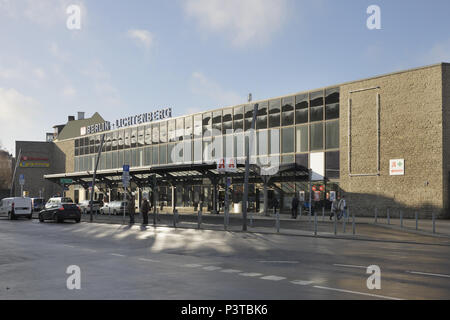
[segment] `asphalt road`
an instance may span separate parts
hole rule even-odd
[[[9,221],[0,217],[0,299],[168,299],[172,300],[237,299],[263,300],[272,299],[450,299],[450,246],[445,243],[421,244],[321,238],[207,230],[160,228],[134,226],[130,228],[125,226],[109,224],[40,223],[36,220]],[[69,275],[65,272],[70,265],[80,266],[81,274],[81,290],[68,290],[66,284]],[[381,270],[381,290],[369,290],[366,283],[369,276],[365,269],[371,265],[378,265]]]

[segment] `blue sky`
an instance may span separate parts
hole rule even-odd
[[[171,106],[175,116],[245,102],[247,93],[252,91],[254,100],[268,98],[391,72],[450,60],[450,2],[446,0],[423,1],[305,0],[133,0],[126,1],[89,0],[0,0],[0,146],[14,153],[14,140],[44,140],[46,132],[51,132],[53,125],[65,123],[68,115],[76,115],[76,111],[85,111],[89,117],[97,110],[105,119],[112,121],[118,118]],[[81,8],[81,30],[69,30],[66,26],[68,15],[65,10],[73,3]],[[369,30],[366,25],[369,5],[378,5],[381,10],[381,30]]]

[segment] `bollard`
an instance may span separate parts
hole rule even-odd
[[[416,230],[418,230],[418,212],[415,212],[416,227]]]
[[[299,221],[302,216],[302,205],[300,205],[300,208]]]
[[[355,217],[353,211],[352,214],[352,231],[354,236],[356,234],[356,230]]]
[[[317,215],[315,211],[314,216],[314,235],[317,236]]]
[[[253,213],[251,210],[250,215],[250,225],[248,226],[253,227]]]
[[[226,208],[224,214],[224,230],[227,231],[228,227],[229,219],[229,215],[228,208]]]
[[[432,218],[433,234],[437,233],[436,232],[436,223],[435,212],[433,212],[432,214]]]
[[[326,208],[322,207],[322,222],[326,221],[325,220],[325,209]]]
[[[404,212],[400,211],[400,223],[402,229],[403,227],[403,213]]]
[[[378,214],[378,210],[379,209],[375,208],[375,224],[377,224]]]
[[[345,235],[346,231],[346,218],[344,215],[343,222],[343,232]]]
[[[336,237],[337,234],[337,212],[335,212],[334,217],[334,233]]]
[[[387,222],[389,226],[390,224],[390,210],[388,207],[387,212]]]
[[[199,210],[198,213],[198,229],[201,229],[202,217],[202,210]]]
[[[178,213],[177,209],[174,209],[173,214],[173,222],[174,228],[177,228],[178,214]]]
[[[276,214],[276,225],[277,233],[281,232],[280,231],[280,216],[278,211]]]

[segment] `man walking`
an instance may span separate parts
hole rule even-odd
[[[150,206],[146,196],[145,195],[141,204],[141,210],[143,217],[143,225],[148,225],[148,214],[150,210]]]
[[[343,216],[345,220],[347,218],[347,214],[346,213],[347,207],[346,202],[344,194],[339,202],[338,206],[340,213],[339,217],[338,215],[338,220],[340,220]]]
[[[334,216],[335,214],[336,216],[338,209],[338,204],[339,204],[337,199],[335,198],[334,198],[331,204],[331,210],[330,219],[331,221]]]
[[[298,208],[299,204],[299,198],[298,200],[297,196],[296,194],[292,200],[291,211],[292,209],[291,216],[292,214],[292,219],[297,219]]]

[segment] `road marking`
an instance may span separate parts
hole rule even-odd
[[[110,255],[115,256],[121,257],[125,257],[125,255],[118,254],[114,253],[110,253]]]
[[[298,285],[306,286],[311,284],[315,282],[311,281],[308,281],[298,280],[294,280],[296,281],[291,281],[291,283]]]
[[[408,273],[422,275],[426,275],[430,276],[441,277],[450,278],[450,275],[440,274],[429,273],[421,272],[409,271],[405,271]]]
[[[279,281],[287,278],[283,277],[275,276],[272,275],[270,276],[261,277],[260,279],[274,281]]]
[[[208,267],[204,267],[203,269],[209,271],[213,271],[222,269],[221,267],[209,266]]]
[[[183,267],[194,268],[200,267],[203,265],[197,264],[185,264],[187,265],[183,265]]]
[[[98,251],[91,249],[86,249],[88,248],[82,250],[90,252],[94,253]]]
[[[139,258],[140,261],[153,262],[162,262],[158,260],[149,259],[145,258]]]
[[[63,245],[63,246],[71,248],[75,248],[75,246],[67,245]]]
[[[339,292],[348,293],[354,294],[367,296],[385,299],[392,300],[403,300],[403,299],[385,296],[372,294],[347,290],[333,288],[318,286],[312,286],[315,288],[327,290],[335,291]]]
[[[241,273],[238,275],[248,277],[256,277],[261,276],[264,274],[258,273]]]
[[[354,268],[358,268],[367,269],[367,267],[365,266],[351,265],[337,264],[333,264],[334,266],[343,267]]]
[[[288,264],[297,264],[300,262],[298,261],[258,261],[261,263],[273,263]]]
[[[238,273],[242,272],[241,270],[229,269],[223,269],[225,270],[221,270],[221,272],[228,273]]]

